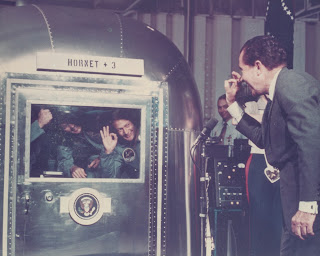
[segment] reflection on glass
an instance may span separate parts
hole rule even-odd
[[[31,107],[30,162],[30,177],[58,177],[81,178],[139,178],[140,152],[140,138],[139,134],[141,118],[141,110],[137,109],[102,107],[43,105],[42,105],[33,104]]]

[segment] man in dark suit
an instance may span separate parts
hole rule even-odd
[[[238,123],[237,129],[261,148],[265,148],[267,158],[270,164],[280,169],[280,187],[284,221],[281,249],[281,256],[311,256],[318,255],[320,251],[320,219],[318,213],[318,206],[320,198],[320,83],[310,75],[286,69],[287,57],[285,49],[276,39],[270,36],[258,36],[246,42],[240,51],[239,64],[242,74],[233,72],[233,78],[225,81],[227,100],[229,106],[228,110]],[[268,102],[261,124],[243,111],[234,98],[239,89],[238,84],[241,80],[247,81],[254,95],[265,95]]]

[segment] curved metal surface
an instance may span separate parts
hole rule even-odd
[[[0,71],[28,72],[32,73],[36,70],[34,58],[36,52],[49,52],[103,56],[134,58],[145,59],[145,79],[156,81],[168,81],[170,93],[170,103],[174,105],[169,108],[175,113],[170,114],[170,127],[181,129],[199,129],[199,121],[190,122],[190,118],[196,120],[201,116],[200,99],[195,83],[188,65],[175,45],[159,32],[146,25],[126,17],[104,10],[95,10],[79,8],[73,8],[54,6],[45,6],[31,5],[22,7],[4,8],[0,10],[1,26],[0,36],[1,40],[0,50],[1,62]],[[190,98],[192,98],[194,113],[190,110]]]
[[[201,107],[200,100],[196,85],[188,65],[176,46],[159,32],[148,26],[133,20],[105,10],[97,10],[39,5],[31,5],[20,7],[12,7],[0,9],[0,72],[11,72],[29,74],[44,74],[36,70],[35,56],[37,52],[48,52],[100,56],[106,56],[143,59],[145,63],[145,75],[140,79],[145,82],[150,81],[162,81],[168,83],[168,112],[168,134],[166,143],[168,155],[164,157],[162,165],[167,167],[163,174],[162,195],[162,208],[161,223],[161,238],[157,238],[161,243],[161,250],[155,251],[153,255],[181,256],[194,255],[199,255],[200,247],[200,225],[198,199],[198,190],[199,176],[193,168],[189,155],[189,150],[192,143],[201,126]],[[120,192],[122,200],[130,205],[134,198],[125,198],[125,192]],[[50,237],[57,240],[58,244],[64,243],[56,235],[53,227]],[[82,226],[78,233],[85,237],[86,231]],[[116,220],[110,224],[115,231],[118,224]],[[50,73],[60,78],[66,75],[62,73]],[[65,193],[68,187],[61,185],[61,193]],[[44,211],[44,215],[50,213],[50,207]],[[101,239],[108,239],[103,237],[103,230],[98,229],[101,234]],[[103,76],[88,75],[89,79]],[[36,195],[41,201],[44,195]],[[115,238],[109,232],[110,241]],[[126,193],[130,190],[130,186],[125,189]],[[45,224],[44,218],[39,225]],[[148,244],[151,248],[156,245]]]

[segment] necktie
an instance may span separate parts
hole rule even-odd
[[[271,107],[272,100],[271,102],[271,100],[267,98],[267,102],[268,101],[265,109],[264,112],[262,120],[262,132],[264,143],[266,142],[266,139],[269,128],[268,119]]]
[[[223,145],[224,143],[224,138],[226,133],[227,127],[227,122],[224,122],[223,127],[219,136],[219,143],[217,144]]]
[[[267,104],[264,111],[263,118],[263,123],[266,124],[268,119],[269,114],[272,102],[268,97],[267,99]]]

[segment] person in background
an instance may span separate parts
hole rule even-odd
[[[103,169],[103,177],[114,178],[139,178],[140,152],[139,125],[135,116],[130,110],[120,109],[113,112],[111,123],[111,130],[109,126],[105,126],[100,132],[104,148],[100,156],[101,162],[101,166]]]
[[[222,119],[218,123],[211,132],[210,136],[215,138],[218,142],[218,144],[223,145],[234,145],[234,140],[237,139],[246,139],[246,137],[242,135],[239,131],[236,130],[235,125],[232,124],[232,118],[230,114],[227,109],[228,105],[226,101],[226,95],[224,94],[218,98],[217,104],[218,112]]]
[[[66,114],[59,116],[58,120],[60,129],[63,131],[59,145],[57,147],[57,154],[58,170],[63,172],[65,177],[80,178],[98,178],[101,176],[100,161],[100,153],[103,148],[102,142],[98,130],[88,128],[84,125],[90,123],[85,114]]]
[[[252,141],[257,146],[265,149],[268,162],[280,170],[280,190],[284,222],[280,253],[281,256],[311,256],[318,255],[320,251],[320,219],[318,213],[318,204],[320,200],[320,159],[319,155],[320,149],[320,82],[308,74],[287,69],[287,54],[285,49],[273,36],[258,36],[247,41],[241,49],[239,59],[239,66],[243,75],[232,71],[233,78],[225,81],[226,98],[229,105],[228,110],[237,122],[237,129]],[[261,123],[244,112],[235,99],[239,89],[238,84],[242,80],[247,81],[254,95],[265,95],[268,102]],[[272,219],[273,215],[268,217]]]

